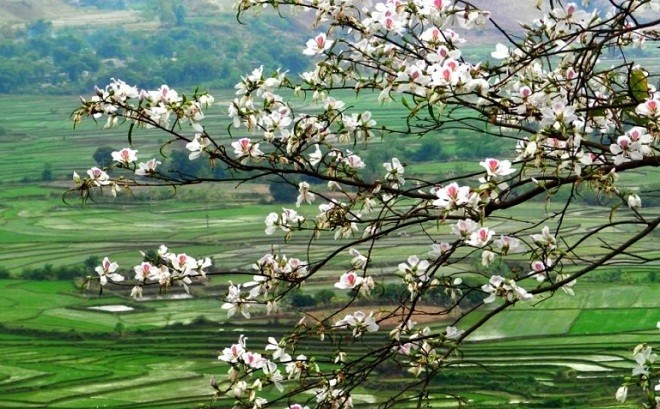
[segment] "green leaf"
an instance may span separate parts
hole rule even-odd
[[[629,80],[629,87],[632,95],[638,103],[645,100],[649,97],[649,88],[647,74],[643,69],[635,69],[631,70]]]
[[[128,134],[128,141],[130,146],[133,147],[132,138],[133,131],[135,124],[136,123],[132,122],[129,127]]]

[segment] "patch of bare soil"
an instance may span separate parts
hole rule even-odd
[[[79,26],[108,26],[115,25],[124,27],[129,26],[134,26],[139,24],[145,28],[152,26],[157,27],[157,22],[143,22],[140,18],[140,13],[133,11],[111,11],[83,10],[77,9],[73,13],[66,15],[61,15],[55,18],[51,19],[54,27]]]
[[[22,22],[41,19],[50,20],[65,15],[75,13],[75,8],[71,7],[61,0],[0,0],[0,23],[17,22]]]
[[[395,305],[364,305],[362,306],[352,306],[343,310],[332,318],[338,320],[344,318],[344,316],[352,314],[358,311],[362,311],[367,314],[373,311],[376,320],[381,320],[378,325],[382,328],[393,328],[401,322],[403,317],[407,317],[409,310],[405,310]],[[423,306],[418,306],[415,312],[410,319],[418,324],[444,324],[448,325],[459,316],[460,312],[455,310],[448,314],[443,307],[427,305]],[[332,307],[324,309],[316,309],[306,311],[310,318],[320,320],[327,318],[335,311]]]
[[[54,27],[79,26],[103,26],[114,25],[132,28],[148,28],[155,27],[159,24],[154,21],[144,22],[140,12],[124,10],[100,10],[93,8],[83,8],[75,7],[62,0],[0,0],[0,24],[21,24],[31,21],[42,20],[51,21]]]

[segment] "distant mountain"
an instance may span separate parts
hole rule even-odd
[[[70,25],[98,25],[122,23],[126,24],[144,22],[145,18],[141,16],[139,10],[150,0],[0,0],[0,26],[9,23],[23,23],[41,19],[51,21],[55,27]],[[493,20],[506,29],[516,29],[521,21],[529,22],[541,16],[542,12],[535,7],[536,0],[472,0],[471,3],[483,9],[491,11]],[[217,14],[235,14],[233,7],[234,0],[177,0],[185,7],[186,13],[190,16],[207,16]],[[610,6],[608,0],[590,0],[588,9],[598,8],[604,11]],[[95,4],[104,5],[100,8],[80,6]],[[119,3],[124,6],[120,8],[111,6]],[[576,0],[577,4],[582,0]]]
[[[491,12],[491,19],[499,25],[507,30],[519,28],[519,22],[530,22],[534,19],[539,18],[544,13],[534,6],[535,0],[474,0],[470,2],[480,8]]]
[[[0,0],[0,94],[30,92],[36,85],[43,93],[78,93],[105,82],[113,76],[147,87],[156,87],[163,83],[174,85],[198,85],[211,89],[232,87],[240,76],[263,64],[267,71],[280,67],[295,73],[308,68],[309,60],[301,55],[306,40],[323,27],[310,28],[315,17],[313,13],[291,15],[283,9],[284,19],[271,10],[251,13],[243,17],[244,25],[236,24],[234,0]],[[508,32],[519,31],[519,21],[530,22],[543,14],[534,7],[535,0],[471,0],[475,5],[492,12],[492,19]],[[485,30],[467,33],[468,45],[479,45],[505,41],[490,24]],[[483,47],[474,47],[474,59],[488,58],[489,51]],[[591,0],[593,8],[609,0]]]

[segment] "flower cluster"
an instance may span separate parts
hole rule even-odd
[[[635,385],[640,387],[645,394],[644,408],[656,408],[660,403],[660,369],[656,364],[657,356],[649,345],[645,344],[641,344],[634,348],[632,355],[635,362],[635,365],[632,370],[631,376],[627,377],[625,383],[616,391],[615,396],[616,400],[622,402],[626,401],[630,386]],[[660,329],[660,321],[658,325]]]
[[[280,214],[273,212],[268,215],[265,220],[266,228],[265,232],[268,236],[274,234],[278,227],[284,232],[288,233],[297,228],[305,221],[304,217],[298,214],[298,212],[292,209],[284,208],[282,213]]]
[[[91,116],[96,119],[107,116],[106,127],[116,126],[120,120],[126,120],[148,127],[168,127],[172,118],[181,121],[196,123],[204,118],[203,108],[210,106],[214,101],[213,97],[206,93],[195,94],[193,98],[189,99],[163,84],[158,90],[146,90],[137,88],[117,79],[113,79],[103,90],[97,87],[95,95],[88,100],[82,99],[82,107],[74,112],[73,117],[75,122],[80,122],[86,116]]]
[[[374,332],[378,331],[379,327],[373,316],[373,312],[371,312],[367,315],[361,311],[356,311],[355,313],[347,315],[342,319],[336,322],[335,326],[338,328],[347,328],[352,330],[353,337],[358,338],[365,332]]]
[[[505,279],[499,275],[495,275],[490,278],[489,282],[481,287],[481,290],[489,294],[483,301],[485,303],[492,303],[498,297],[503,298],[510,302],[516,300],[527,301],[532,299],[533,295],[528,293],[525,289],[517,285],[515,281],[510,279]]]
[[[465,331],[453,326],[446,327],[445,331],[435,336],[429,327],[415,328],[416,323],[409,320],[390,331],[390,336],[397,341],[398,345],[393,349],[397,354],[403,357],[402,359],[406,362],[407,371],[417,378],[426,370],[436,370],[448,361],[451,361],[449,357],[452,350],[451,347],[458,340],[464,336]],[[406,335],[407,339],[405,342],[400,340],[402,335]]]
[[[133,267],[135,285],[131,292],[131,296],[138,298],[142,297],[143,287],[152,284],[158,284],[161,291],[167,291],[172,284],[176,283],[184,287],[187,292],[193,278],[206,278],[206,271],[212,264],[210,258],[196,259],[184,253],[171,253],[166,246],[160,245],[155,258],[142,252],[144,261]],[[117,272],[119,265],[105,257],[101,265],[95,268],[99,276],[100,286],[106,286],[108,282],[117,283],[125,280],[125,276]]]

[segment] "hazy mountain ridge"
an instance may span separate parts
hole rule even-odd
[[[128,10],[107,9],[98,9],[94,7],[82,7],[78,4],[85,4],[80,0],[0,0],[0,25],[11,23],[22,23],[42,19],[52,21],[55,26],[113,22],[115,18],[124,22],[134,22],[140,19],[139,12],[133,11],[148,0],[124,0]],[[474,0],[470,2],[483,9],[491,11],[493,19],[503,27],[509,29],[518,27],[521,21],[529,22],[543,14],[536,8],[534,0]],[[233,0],[185,0],[180,2],[191,16],[234,13]],[[589,9],[597,8],[604,11],[610,6],[607,0],[590,0]]]
[[[313,13],[291,15],[285,11],[283,19],[270,9],[245,14],[242,25],[237,24],[232,0],[0,0],[0,93],[31,92],[35,85],[46,93],[77,93],[116,77],[144,86],[158,86],[163,83],[175,85],[198,85],[212,89],[232,87],[239,77],[263,64],[268,71],[279,67],[296,73],[308,68],[309,61],[302,56],[306,40],[323,27],[309,28],[314,19]],[[520,2],[512,0],[474,0],[474,4],[492,12],[493,20],[509,32],[520,31],[519,21],[529,22],[542,15],[531,0]],[[468,46],[504,42],[504,37],[489,23],[485,29],[468,33]],[[472,56],[476,59],[488,58],[488,51]],[[592,5],[608,0],[592,0]]]
[[[142,1],[129,3],[119,0],[126,10],[105,10],[94,7],[79,7],[62,1],[48,0],[51,7],[62,5],[64,12],[58,14],[53,12],[28,14],[32,8],[38,9],[36,1],[25,0],[17,1],[0,0],[0,6],[15,10],[14,16],[29,16],[31,20],[7,22],[0,34],[0,93],[7,94],[31,92],[36,88],[41,92],[59,94],[80,93],[106,83],[112,76],[145,87],[157,87],[164,83],[176,86],[198,85],[206,89],[232,88],[240,77],[263,64],[268,71],[281,67],[295,73],[306,68],[308,62],[302,54],[306,38],[296,20],[279,18],[272,12],[246,17],[246,24],[240,25],[236,23],[234,11],[211,6],[215,13],[203,14],[177,0],[158,1],[158,5],[167,4],[169,9],[149,9],[157,3]],[[273,47],[273,43],[263,39],[277,39],[277,47]],[[143,9],[129,9],[138,6]]]
[[[544,0],[544,6],[541,10],[535,6],[536,0],[472,0],[470,3],[480,8],[491,12],[491,19],[501,27],[509,31],[515,31],[521,29],[521,23],[529,24],[534,20],[539,18],[549,11],[548,1]],[[608,11],[611,6],[608,0],[590,0],[586,7],[588,11],[598,10],[602,16]],[[574,2],[581,8],[582,0],[575,0]],[[494,29],[492,25],[489,26]]]

